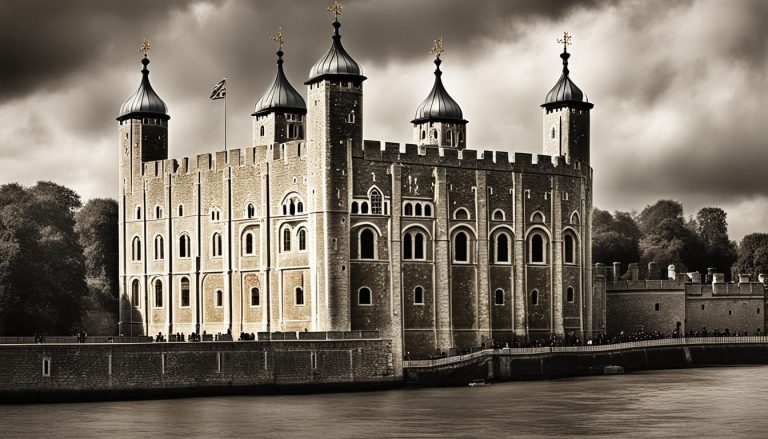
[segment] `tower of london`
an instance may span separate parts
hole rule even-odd
[[[283,48],[277,52],[276,76],[252,111],[252,146],[170,160],[168,140],[169,109],[150,84],[146,51],[138,89],[121,105],[119,116],[120,333],[126,335],[183,333],[237,333],[371,330],[392,341],[393,352],[414,359],[477,346],[562,337],[589,338],[605,332],[605,289],[593,284],[591,241],[593,194],[590,161],[590,112],[593,106],[569,77],[569,52],[562,50],[562,74],[542,102],[542,132],[542,155],[475,150],[467,141],[468,120],[442,83],[441,49],[437,43],[433,88],[412,116],[413,143],[403,144],[364,140],[364,75],[361,67],[342,46],[339,18],[335,19],[329,50],[309,69],[304,96],[291,83],[283,71]]]

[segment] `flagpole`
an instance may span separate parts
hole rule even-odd
[[[225,151],[227,151],[227,98],[227,94],[225,90],[224,99],[224,141]],[[225,88],[226,86],[226,82],[225,83]],[[224,79],[226,80],[226,76]]]

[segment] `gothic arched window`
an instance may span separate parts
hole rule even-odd
[[[154,284],[155,288],[155,307],[159,308],[163,306],[163,288],[162,283],[160,279],[156,279]]]
[[[360,255],[360,259],[375,259],[375,255],[376,237],[375,232],[370,228],[365,228],[360,232],[359,236],[360,248],[359,246]]]
[[[136,307],[140,307],[140,285],[138,280],[134,279],[132,282],[131,295],[132,301],[132,305]]]
[[[376,189],[372,190],[370,195],[371,209],[371,213],[375,215],[382,215],[382,197],[381,193]]]
[[[546,241],[543,234],[539,232],[535,232],[530,235],[529,241],[529,263],[546,263]]]
[[[141,261],[141,241],[139,237],[134,237],[134,238],[132,242],[132,260],[135,261]]]
[[[466,232],[461,231],[454,234],[454,262],[469,262],[469,240]]]

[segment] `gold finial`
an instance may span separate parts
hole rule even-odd
[[[279,45],[279,50],[282,50],[282,46],[284,43],[284,41],[281,27],[279,27],[278,31],[270,37],[271,40],[277,42]]]
[[[338,19],[338,17],[342,12],[342,5],[336,0],[334,0],[333,4],[332,4],[327,7],[327,11],[332,12],[335,14],[335,18]]]
[[[444,51],[443,38],[444,37],[440,36],[439,39],[434,40],[433,46],[429,52],[431,54],[435,54],[436,58],[440,58],[440,56]]]
[[[144,38],[141,46],[138,51],[141,52],[143,52],[145,58],[150,50],[150,45],[149,41],[145,38]]]
[[[563,38],[558,38],[557,41],[558,44],[563,44],[564,50],[564,52],[567,52],[567,46],[569,45],[573,45],[571,41],[572,37],[568,32],[564,32],[563,34]]]

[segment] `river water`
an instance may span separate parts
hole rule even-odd
[[[493,438],[502,437],[587,436],[620,437],[768,437],[768,366],[743,366],[646,372],[621,375],[527,382],[499,383],[485,387],[406,389],[372,392],[276,396],[243,396],[95,403],[0,406],[0,437],[119,438],[179,437],[183,438],[254,437],[277,438],[342,438],[397,437],[411,438],[474,437]]]

